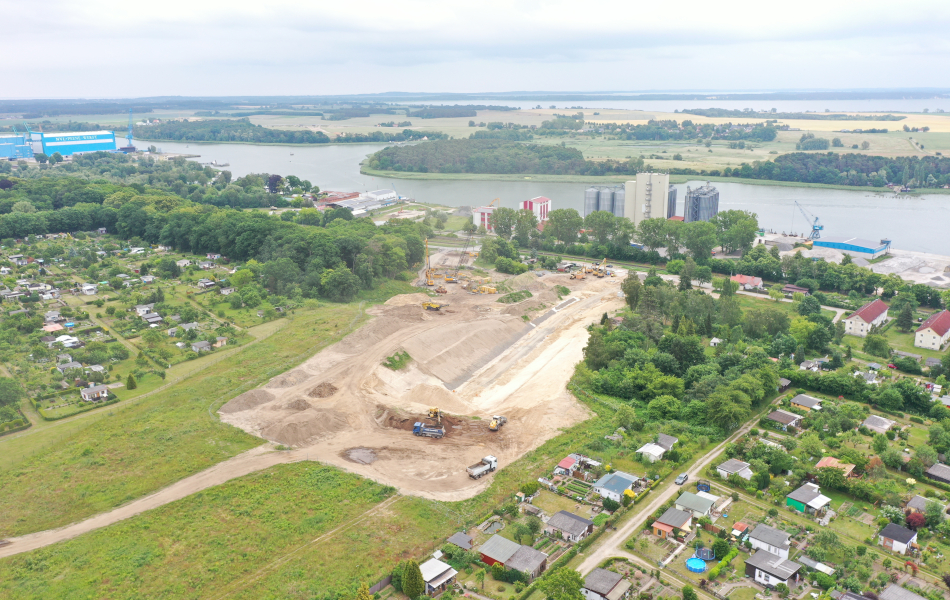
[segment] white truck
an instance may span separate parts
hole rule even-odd
[[[479,462],[467,468],[467,472],[472,479],[477,479],[486,474],[495,471],[497,467],[497,458],[491,455],[485,457]]]

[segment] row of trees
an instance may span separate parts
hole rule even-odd
[[[437,132],[424,132],[407,129],[400,132],[375,131],[364,134],[349,133],[332,139],[324,133],[319,131],[289,130],[275,129],[253,124],[246,118],[191,121],[170,121],[157,124],[137,127],[135,133],[138,139],[180,141],[237,142],[261,144],[266,143],[291,144],[324,144],[332,142],[341,143],[374,142],[391,142],[414,141],[424,139],[440,139],[448,136]]]

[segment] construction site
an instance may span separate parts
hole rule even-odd
[[[490,454],[501,469],[567,427],[588,417],[588,410],[565,389],[586,344],[588,324],[623,306],[619,276],[576,278],[565,272],[530,272],[514,277],[489,271],[481,278],[463,274],[477,254],[466,249],[446,249],[435,252],[420,272],[421,292],[397,296],[367,311],[373,317],[357,331],[261,387],[234,398],[219,410],[221,419],[256,436],[304,451],[306,458],[327,462],[397,488],[402,492],[440,500],[458,500],[477,495],[492,479],[465,471]],[[501,292],[524,291],[526,299],[508,304],[498,302]]]

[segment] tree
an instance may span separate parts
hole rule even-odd
[[[166,336],[161,333],[158,329],[149,329],[142,335],[142,339],[149,348],[154,348],[165,340]]]
[[[35,153],[34,158],[38,163],[42,164],[46,164],[48,160],[48,156],[44,153]]]
[[[550,229],[556,240],[566,243],[572,243],[576,240],[578,232],[583,225],[583,219],[575,209],[557,209],[552,211],[548,215],[548,221],[545,232]]]
[[[698,600],[698,596],[692,587],[687,585],[681,589],[682,596],[682,600]]]
[[[549,572],[546,578],[543,579],[539,587],[548,599],[553,600],[585,600],[580,591],[584,583],[580,575],[576,570],[562,566],[553,572]]]
[[[370,594],[368,585],[363,581],[359,586],[357,591],[356,600],[372,600],[373,598],[372,594]]]
[[[873,334],[869,334],[865,339],[862,346],[862,350],[867,353],[878,357],[887,358],[890,356],[891,350],[887,340],[883,335]]]
[[[0,407],[9,406],[16,406],[23,395],[23,390],[16,381],[8,377],[0,377]]]
[[[725,540],[717,538],[713,543],[712,549],[716,557],[720,560],[726,556],[731,549],[729,543]]]
[[[479,584],[481,589],[484,590],[484,582],[486,575],[486,569],[479,569],[475,574],[475,579]]]
[[[924,514],[913,512],[907,516],[905,521],[907,526],[913,530],[917,530],[926,525],[926,518]]]
[[[774,284],[769,290],[768,294],[770,298],[777,302],[784,298],[783,286],[780,284]]]
[[[126,382],[126,386],[125,386],[127,390],[133,390],[137,388],[137,384],[133,374],[130,373],[127,378]]]
[[[730,431],[748,418],[752,400],[744,392],[737,390],[719,389],[708,397],[706,404],[710,422],[726,431]]]
[[[799,304],[798,309],[799,314],[806,317],[814,315],[821,315],[821,305],[818,299],[813,296],[805,296]]]
[[[640,301],[641,292],[643,286],[640,280],[639,275],[636,271],[631,270],[621,285],[621,289],[624,294],[626,303],[632,311],[636,311]]]
[[[610,498],[604,497],[602,501],[602,505],[605,511],[613,512],[617,510],[621,507],[621,503],[614,500]]]
[[[671,419],[677,419],[681,413],[682,405],[678,399],[669,395],[662,395],[650,401],[648,408],[648,412],[650,419],[655,421]]]
[[[904,304],[899,313],[896,321],[896,325],[902,332],[907,333],[913,326],[913,309],[910,304]]]
[[[874,434],[872,442],[872,447],[877,454],[881,454],[887,449],[888,445],[888,440],[884,435],[880,434]]]
[[[712,223],[703,221],[696,221],[685,225],[685,233],[683,237],[683,244],[690,252],[695,261],[699,263],[705,264],[711,255],[713,249],[717,245],[716,228]]]
[[[63,162],[64,159],[61,153],[57,152],[54,152],[49,158],[49,162],[54,165],[58,163]]]
[[[402,589],[408,598],[413,599],[423,594],[425,590],[425,584],[419,566],[415,560],[411,559],[407,562],[402,579]]]
[[[518,212],[514,209],[502,207],[495,209],[491,215],[491,220],[493,227],[495,233],[505,240],[510,239],[518,219]]]
[[[823,467],[818,469],[816,474],[819,484],[824,488],[828,488],[836,490],[840,490],[846,488],[846,479],[843,472],[839,468],[833,467]]]

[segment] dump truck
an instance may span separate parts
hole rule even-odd
[[[415,422],[413,428],[414,435],[436,438],[442,438],[445,434],[445,428],[433,426],[420,422]]]
[[[478,463],[471,466],[466,469],[470,477],[474,479],[477,479],[486,474],[495,471],[497,467],[497,458],[491,455],[485,457]]]
[[[489,426],[490,431],[498,431],[501,427],[507,423],[507,418],[504,416],[497,415],[493,416]]]

